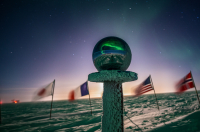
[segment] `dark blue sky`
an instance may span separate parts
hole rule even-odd
[[[7,102],[14,98],[23,101],[30,101],[32,97],[32,93],[39,88],[51,82],[56,78],[55,100],[62,99],[67,99],[69,91],[86,81],[88,74],[97,71],[94,66],[92,60],[92,52],[95,45],[100,39],[109,36],[116,36],[121,38],[129,44],[132,52],[132,61],[128,70],[138,73],[139,80],[124,84],[124,94],[131,94],[131,90],[139,84],[151,73],[156,92],[174,92],[174,84],[191,70],[198,90],[200,90],[200,85],[199,81],[200,75],[200,7],[198,0],[191,1],[187,0],[124,0],[62,0],[58,1],[54,0],[30,0],[26,1],[18,0],[0,1],[0,29],[0,33],[1,37],[0,42],[0,95],[3,100]],[[102,84],[90,83],[90,90],[93,98],[102,95]]]

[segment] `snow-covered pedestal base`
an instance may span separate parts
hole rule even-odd
[[[133,72],[126,71],[112,70],[105,70],[98,72],[89,74],[88,79],[89,81],[94,82],[104,82],[103,102],[103,107],[102,126],[102,131],[105,132],[122,132],[124,131],[123,122],[123,99],[122,82],[125,82],[137,80],[137,74]]]
[[[123,122],[123,98],[122,83],[118,83],[111,81],[113,82],[104,82],[104,86],[103,101],[103,108],[102,125],[102,131],[105,132],[123,132],[124,127]]]

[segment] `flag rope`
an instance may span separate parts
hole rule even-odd
[[[125,111],[125,107],[124,109],[124,114],[131,122],[132,123],[136,126],[142,131],[140,132],[143,132],[141,128],[131,120],[129,116],[128,117]]]
[[[151,75],[150,75],[152,86],[154,90],[154,94],[156,99],[158,109],[159,111],[159,107],[156,95],[154,87],[152,80]]]
[[[194,82],[193,75],[192,77],[192,72],[190,71],[192,78],[193,83],[195,88],[196,93],[199,103],[200,106],[200,102],[198,94],[195,83]]]
[[[52,99],[51,103],[50,116],[50,120],[51,118],[52,106],[53,102],[53,98],[55,85],[55,80],[54,78],[53,84],[53,88]]]

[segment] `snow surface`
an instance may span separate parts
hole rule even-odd
[[[103,113],[102,108],[102,99],[91,99],[93,113],[91,116],[89,100],[87,99],[83,99],[72,102],[64,101],[55,101],[53,104],[52,117],[51,121],[49,118],[50,102],[27,103],[11,104],[2,104],[2,123],[0,126],[0,132],[6,132],[11,131],[15,132],[22,131],[30,132],[34,131],[51,132],[81,132],[85,131],[90,132],[98,132],[102,131],[101,127],[102,123],[101,122]],[[124,131],[129,132],[137,131],[139,132],[143,131],[162,132],[196,132],[200,131],[200,109],[196,95],[195,91],[193,92],[187,92],[179,96],[175,94],[171,93],[165,94],[156,94],[159,102],[160,112],[158,111],[154,95],[143,95],[139,97],[124,97]]]

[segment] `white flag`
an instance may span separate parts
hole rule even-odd
[[[55,79],[54,81],[50,83],[50,84],[43,88],[38,89],[34,94],[33,99],[33,101],[38,100],[45,97],[49,96],[53,94],[53,89],[55,85]]]

